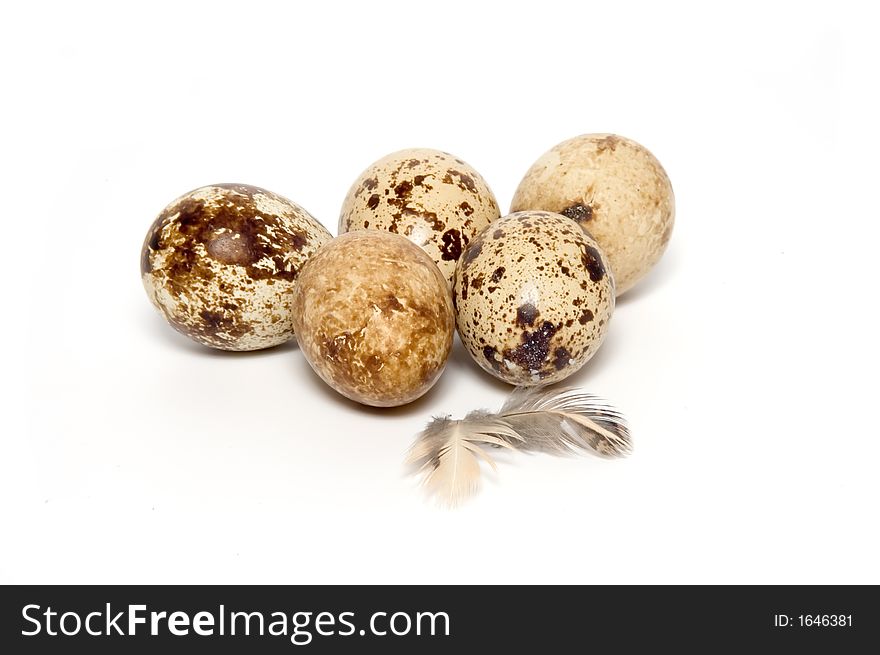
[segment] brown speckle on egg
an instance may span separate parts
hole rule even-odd
[[[144,242],[141,255],[141,273],[144,286],[151,301],[175,329],[199,343],[219,349],[240,351],[260,349],[280,344],[293,338],[290,293],[299,270],[311,254],[331,238],[330,233],[306,211],[294,203],[267,190],[243,184],[217,184],[197,189],[180,197],[165,208],[155,220]]]
[[[459,261],[453,287],[453,295],[458,331],[467,350],[483,369],[510,384],[521,385],[547,384],[561,380],[575,372],[589,360],[603,342],[615,301],[613,277],[608,271],[604,254],[593,239],[574,221],[559,214],[539,211],[517,212],[499,220],[478,235]],[[492,279],[493,286],[472,284],[475,279]],[[503,234],[494,238],[491,233],[499,231]]]
[[[543,210],[557,212],[579,222],[595,239],[603,250],[613,271],[618,296],[630,289],[648,273],[665,251],[673,227],[675,211],[673,190],[667,174],[657,159],[645,148],[634,141],[612,134],[586,134],[558,144],[534,163],[518,186],[511,205],[511,213],[526,210]]]
[[[493,193],[479,173],[462,161],[447,153],[428,149],[410,149],[391,154],[372,164],[352,186],[343,204],[339,222],[339,234],[365,229],[386,231],[403,235],[425,250],[451,284],[456,264],[463,250],[481,229],[501,215]]]
[[[431,388],[444,368],[452,343],[454,328],[454,317],[450,292],[445,277],[427,254],[404,237],[383,232],[357,231],[341,235],[320,249],[303,268],[293,294],[293,313],[297,339],[303,353],[316,373],[336,391],[362,404],[384,407],[402,405],[418,398]]]

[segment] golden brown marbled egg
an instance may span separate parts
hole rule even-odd
[[[604,339],[615,303],[614,282],[606,259],[598,245],[576,222],[559,214],[539,211],[527,211],[509,214],[483,230],[467,248],[457,266],[453,290],[458,332],[464,345],[473,358],[485,371],[511,384],[528,386],[557,382],[577,371],[595,354]]]
[[[479,173],[462,160],[446,152],[416,148],[392,153],[377,161],[364,171],[352,186],[342,206],[338,230],[339,234],[357,230],[381,230],[403,235],[427,252],[450,283],[460,254],[477,232],[501,215],[493,192]]]
[[[294,336],[291,304],[294,281],[301,267],[318,247],[332,238],[329,232],[306,211],[294,203],[267,190],[243,184],[217,184],[199,188],[180,197],[167,206],[154,221],[143,244],[141,259],[142,280],[150,300],[176,330],[202,344],[223,350],[244,351],[266,348],[286,342]]]
[[[510,211],[542,210],[558,212],[581,223],[598,242],[607,255],[615,277],[618,296],[630,289],[650,271],[666,249],[673,227],[675,211],[673,190],[667,174],[657,159],[644,147],[632,140],[612,134],[585,134],[559,144],[540,157],[528,171],[516,190]]]
[[[453,340],[454,318],[447,280],[425,252],[402,236],[379,231],[358,231],[341,235],[318,250],[301,271],[293,296],[293,317],[298,342],[303,353],[315,372],[336,391],[362,404],[383,407],[402,405],[417,399],[433,386],[445,366]]]

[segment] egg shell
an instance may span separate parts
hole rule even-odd
[[[423,395],[433,386],[445,366],[453,340],[454,320],[450,292],[445,278],[427,254],[404,237],[384,232],[360,231],[341,235],[320,249],[303,268],[293,295],[293,313],[298,342],[303,353],[315,372],[336,391],[359,403],[380,407],[404,405]]]
[[[343,204],[339,221],[339,233],[370,229],[402,234],[427,252],[450,283],[454,274],[455,265],[463,250],[478,231],[501,215],[493,192],[479,173],[461,159],[442,151],[416,148],[395,152],[377,161],[364,171],[352,186]]]
[[[457,267],[453,290],[458,332],[464,345],[473,358],[485,371],[510,384],[528,386],[558,382],[581,368],[596,352],[604,339],[615,304],[614,284],[606,258],[596,242],[574,221],[558,214],[538,210],[509,214],[482,231],[466,250]]]
[[[175,329],[199,343],[222,350],[243,351],[262,349],[284,343],[294,336],[291,312],[292,288],[300,268],[318,247],[332,238],[329,232],[305,210],[289,200],[264,189],[242,184],[216,184],[196,189],[176,199],[159,214],[147,234],[141,253],[142,282],[152,303]]]
[[[658,160],[644,147],[632,140],[612,134],[585,134],[558,144],[538,159],[528,171],[516,190],[510,211],[543,210],[557,212],[578,221],[595,238],[607,255],[614,274],[618,296],[625,293],[644,277],[659,260],[666,248],[673,229],[675,210],[674,196],[670,180]]]

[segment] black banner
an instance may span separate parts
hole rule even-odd
[[[804,586],[782,587],[573,587],[525,586],[498,587],[212,586],[190,587],[138,586],[14,586],[2,588],[0,653],[236,652],[259,653],[341,653],[345,652],[436,653],[487,646],[493,651],[550,653],[588,651],[594,648],[611,648],[620,653],[638,649],[713,652],[719,648],[772,649],[776,652],[854,652],[878,647],[880,607],[874,587]]]

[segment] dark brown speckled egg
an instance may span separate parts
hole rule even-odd
[[[329,232],[306,211],[291,201],[261,188],[240,184],[217,184],[199,188],[178,198],[165,208],[155,220],[144,241],[141,257],[142,282],[152,303],[175,329],[201,344],[222,350],[243,351],[256,350],[284,343],[294,336],[291,311],[292,289],[300,268],[317,249],[332,238]]]
[[[574,221],[562,215],[544,211],[525,211],[511,214],[495,222],[479,234],[464,252],[456,270],[453,293],[459,336],[474,360],[487,372],[513,385],[537,385],[558,382],[581,368],[595,353],[603,341],[615,303],[614,282],[605,256],[594,239]]]
[[[481,229],[500,216],[498,204],[489,186],[479,173],[462,160],[448,153],[436,150],[415,148],[392,153],[374,163],[362,173],[352,186],[343,204],[339,221],[338,234],[360,230],[379,230],[400,234],[425,250],[451,284],[456,263],[465,247]]]

